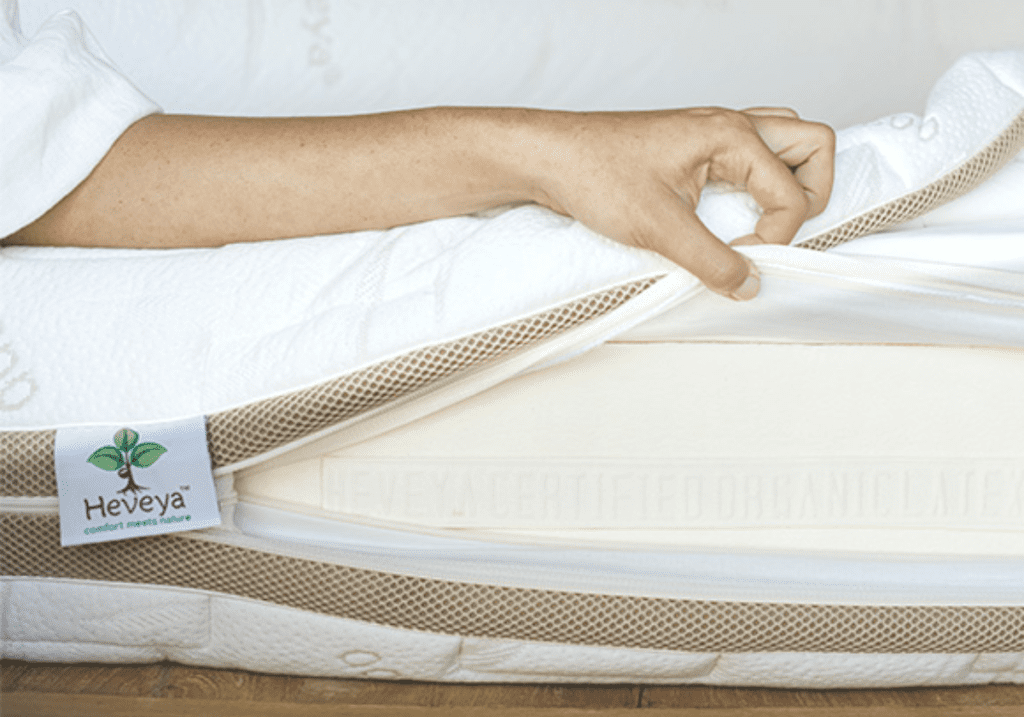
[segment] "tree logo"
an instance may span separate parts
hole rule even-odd
[[[93,452],[87,461],[99,468],[108,471],[117,471],[120,477],[128,480],[127,486],[116,492],[122,494],[130,491],[136,493],[149,488],[137,484],[133,478],[132,467],[145,468],[154,464],[168,449],[155,442],[139,442],[139,434],[132,429],[122,428],[113,435],[113,444],[102,447]]]

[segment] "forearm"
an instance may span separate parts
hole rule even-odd
[[[86,181],[42,218],[13,236],[10,243],[153,247],[200,246],[381,228],[470,212],[510,202],[537,200],[540,176],[547,152],[542,127],[557,121],[558,114],[527,110],[436,108],[416,111],[349,117],[311,118],[227,118],[153,115],[128,129]]]
[[[757,294],[759,279],[755,266],[708,231],[695,214],[706,181],[725,181],[749,192],[763,209],[754,232],[734,242],[788,244],[804,220],[824,210],[831,188],[835,137],[827,126],[801,121],[792,110],[765,108],[740,113],[714,108],[632,113],[573,113],[510,109],[436,108],[405,112],[338,118],[244,119],[152,115],[128,129],[84,183],[39,220],[9,238],[11,243],[146,247],[215,246],[233,242],[327,234],[387,227],[460,214],[515,201],[534,201],[572,217],[611,239],[659,253],[695,274],[711,289],[733,298],[748,299]]]

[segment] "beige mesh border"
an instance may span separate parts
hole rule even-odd
[[[657,283],[657,277],[621,284],[510,323],[447,342],[423,348],[308,388],[210,415],[207,420],[208,443],[214,468],[250,459],[409,395],[433,383],[554,336],[614,310]],[[0,432],[0,496],[53,496],[57,494],[53,451],[55,431]]]
[[[855,217],[830,230],[797,242],[795,246],[817,250],[824,250],[866,235],[915,218],[973,189],[1001,168],[1024,148],[1024,112],[1021,112],[1000,135],[979,152],[945,175],[922,188]]]
[[[14,431],[0,432],[0,496],[55,496],[57,491],[54,458],[54,445],[56,432],[52,430],[44,431]]]
[[[75,579],[172,586],[217,592],[375,624],[443,634],[574,644],[705,652],[977,653],[1024,651],[1024,607],[871,606],[705,601],[577,593],[454,582],[362,569],[330,563],[271,554],[252,549],[171,535],[61,548],[56,516],[8,514],[0,516],[0,538],[4,547],[0,569],[4,575]]]

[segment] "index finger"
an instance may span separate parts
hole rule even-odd
[[[834,176],[835,132],[826,124],[801,120],[795,114],[777,113],[768,113],[759,108],[746,112],[762,140],[791,171],[810,199],[809,216],[815,216],[824,210],[830,198]]]
[[[752,243],[788,244],[808,216],[811,200],[788,166],[769,148],[756,132],[733,137],[729,148],[715,162],[717,176],[745,188],[764,211],[756,226]],[[734,244],[751,243],[745,240],[737,240]]]

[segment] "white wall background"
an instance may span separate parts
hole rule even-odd
[[[635,109],[712,104],[736,107],[779,103],[839,127],[902,111],[920,112],[933,81],[959,56],[970,51],[1024,47],[1024,0],[119,0],[21,0],[22,27],[31,34],[49,15],[65,7],[76,8],[117,64],[167,111],[231,114],[305,114],[354,113],[439,104],[523,105],[580,109]]]

